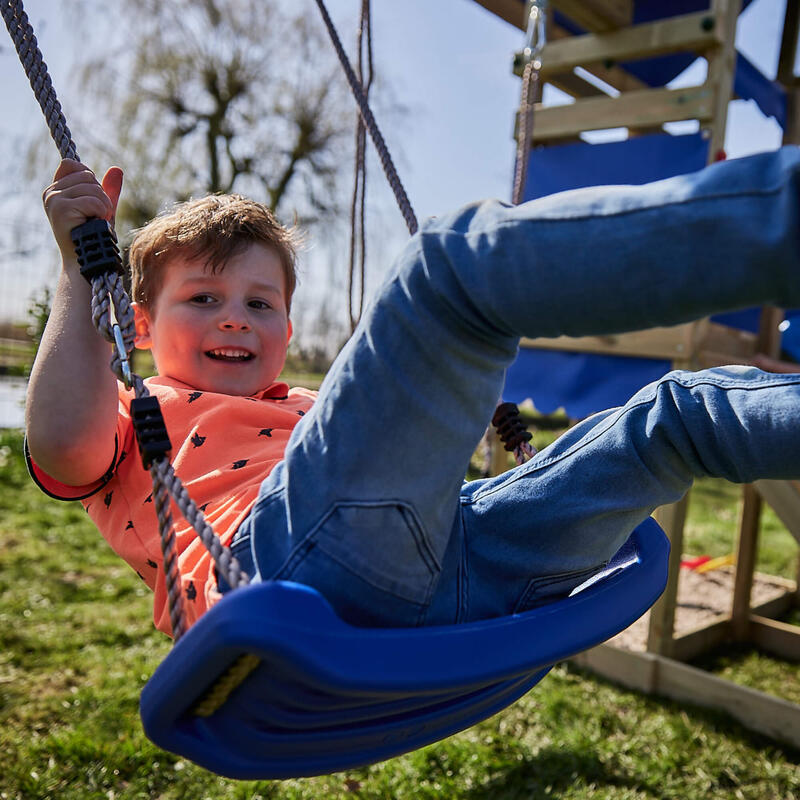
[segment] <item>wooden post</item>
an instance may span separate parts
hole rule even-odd
[[[742,640],[747,638],[749,624],[751,593],[757,550],[757,544],[762,502],[761,497],[752,485],[748,484],[743,489],[743,504],[736,560],[736,569],[731,620],[731,630],[735,639]]]
[[[738,641],[747,638],[750,621],[750,608],[751,592],[757,552],[758,533],[763,502],[760,494],[753,485],[749,484],[743,488],[743,505],[739,537],[731,621],[732,634]],[[784,314],[781,310],[771,306],[762,308],[758,338],[758,351],[772,357],[778,355],[780,347],[780,332],[778,326]]]
[[[720,33],[723,44],[716,51],[709,52],[707,84],[714,92],[714,106],[711,127],[711,137],[709,145],[709,163],[713,163],[724,148],[728,107],[733,95],[733,83],[736,61],[735,39],[738,17],[743,0],[713,0],[711,8],[716,27],[721,28]]]
[[[800,88],[794,74],[794,65],[800,31],[800,4],[787,0],[777,73],[777,79],[785,88],[787,95],[787,119],[783,139],[783,144],[795,144],[800,142]]]
[[[669,538],[671,545],[667,585],[663,593],[651,609],[648,634],[647,651],[671,657],[680,565],[683,547],[683,530],[687,513],[689,498],[688,493],[679,501],[668,506],[663,506],[656,510],[655,517]]]

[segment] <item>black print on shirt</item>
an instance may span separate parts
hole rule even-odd
[[[297,414],[302,417],[305,415],[305,412],[301,410],[299,410],[298,409]]]
[[[196,600],[197,592],[193,582],[190,582],[187,587],[186,592],[186,598],[192,601]]]
[[[249,459],[242,459],[244,460],[239,460],[233,463],[232,467],[234,470],[239,469],[243,467],[247,464]]]
[[[195,392],[190,393],[188,397],[188,403],[191,403],[190,404],[202,396],[203,393],[199,391],[195,391]]]
[[[204,504],[200,506],[199,505],[199,510],[203,512],[205,512],[208,507],[210,504],[210,502],[208,502]]]
[[[150,567],[154,569],[157,569],[157,565],[158,566],[156,562],[150,559],[148,559],[146,563]]]
[[[202,436],[198,433],[195,433],[190,440],[194,447],[198,447],[202,446],[205,441],[207,437]]]
[[[128,520],[125,530],[129,530],[134,528],[134,526],[132,520]]]
[[[111,504],[112,500],[113,490],[112,490],[105,495],[103,501],[106,508],[109,508]]]
[[[260,431],[258,435],[261,436],[266,436],[271,438],[272,434],[273,428],[265,428]]]
[[[148,495],[144,502],[144,504],[151,503],[152,501],[152,493]]]

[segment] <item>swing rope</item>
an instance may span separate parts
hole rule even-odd
[[[539,81],[541,65],[541,53],[546,41],[546,20],[547,0],[528,0],[527,13],[526,45],[522,54],[524,66],[522,78],[521,100],[518,115],[515,171],[512,194],[512,204],[517,205],[523,201],[527,179],[534,122],[534,107],[539,91]],[[503,403],[498,406],[492,421],[506,450],[514,453],[516,463],[520,465],[532,458],[537,452],[531,441],[532,435],[526,431],[519,414],[519,410],[515,403]]]
[[[399,177],[380,130],[370,108],[363,88],[347,57],[338,34],[323,0],[315,0],[319,9],[337,55],[357,104],[362,118],[377,151],[386,176],[411,235],[415,234],[418,228],[418,222],[402,183]]]
[[[365,293],[366,261],[366,223],[366,128],[361,114],[357,113],[356,117],[354,178],[350,217],[351,223],[349,261],[349,278],[348,309],[351,331],[353,332],[363,312]],[[365,100],[368,100],[373,78],[373,59],[370,0],[362,0],[357,44],[358,58],[358,81],[363,86]],[[354,310],[355,300],[355,288],[356,254],[358,250],[359,287],[358,308]]]
[[[541,53],[546,42],[546,20],[547,0],[528,0],[527,17],[526,46],[522,52],[523,68],[521,98],[517,126],[517,142],[515,172],[512,195],[512,204],[517,205],[522,203],[527,177],[534,121],[534,107],[539,90],[539,80],[541,65]]]
[[[174,640],[178,641],[186,629],[177,559],[177,549],[170,505],[170,497],[197,534],[211,555],[218,571],[232,588],[247,585],[249,578],[206,521],[202,513],[189,496],[166,456],[170,448],[157,400],[151,396],[141,377],[130,370],[130,357],[134,348],[135,330],[133,308],[123,285],[121,259],[115,235],[107,221],[94,219],[77,228],[73,234],[81,270],[92,287],[91,313],[93,324],[103,338],[112,344],[111,370],[135,395],[131,410],[145,468],[149,469],[153,483],[153,498],[158,520],[169,609]],[[21,0],[2,0],[0,7],[5,23],[62,159],[80,160],[36,39]]]

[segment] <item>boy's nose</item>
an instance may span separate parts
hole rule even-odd
[[[218,316],[219,328],[226,331],[249,331],[251,327],[248,318],[246,310],[242,305],[235,303],[228,303],[221,309],[222,313]]]
[[[233,331],[250,331],[250,325],[244,320],[226,319],[220,323],[220,327],[222,330]]]

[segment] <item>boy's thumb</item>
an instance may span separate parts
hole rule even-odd
[[[113,213],[110,221],[113,227],[115,221],[116,211],[122,188],[123,178],[123,171],[118,167],[111,167],[106,172],[102,179],[101,184],[103,190],[109,198],[113,207]]]

